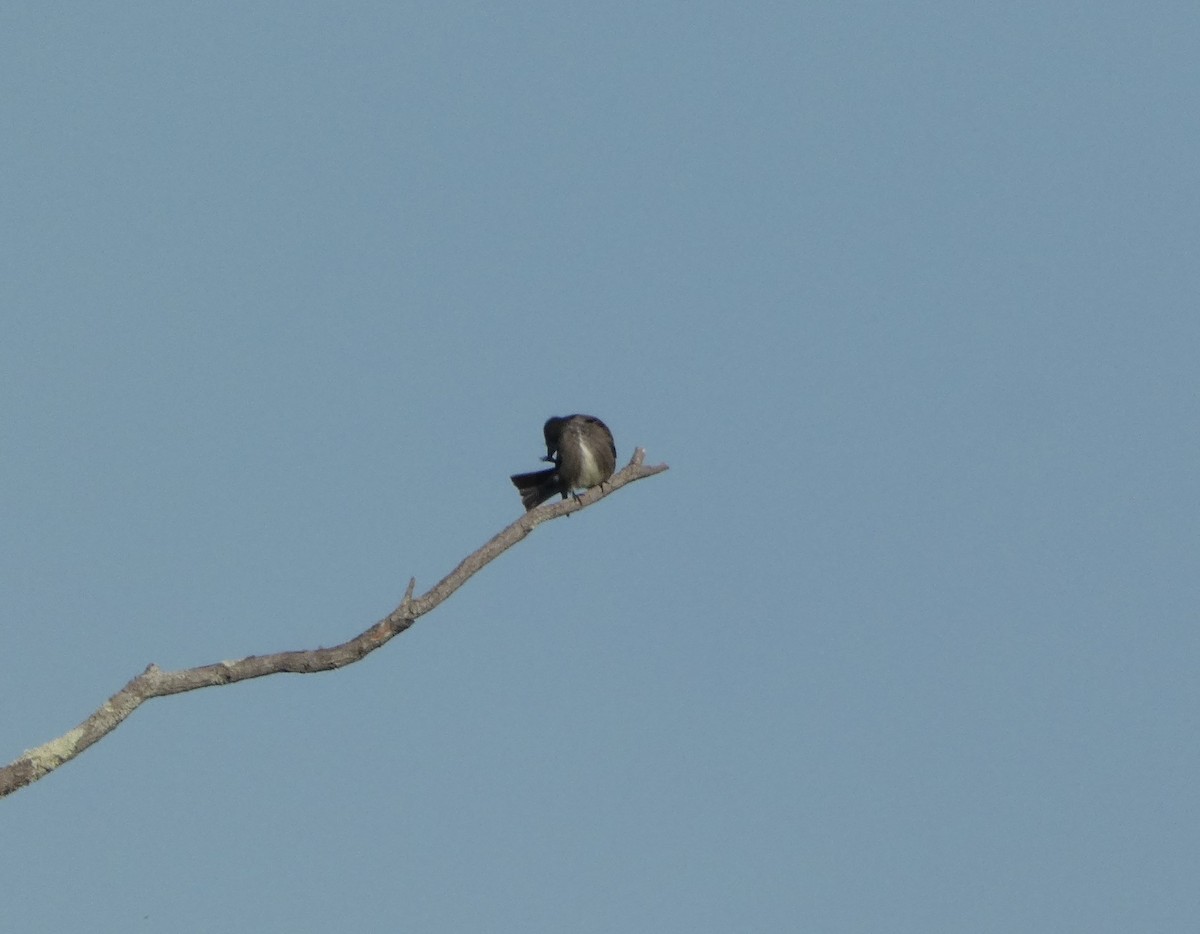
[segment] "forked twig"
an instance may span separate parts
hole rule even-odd
[[[409,628],[419,618],[437,607],[479,570],[522,539],[541,523],[581,510],[634,481],[666,471],[669,465],[644,466],[644,450],[638,447],[628,465],[603,483],[578,497],[538,507],[520,517],[470,555],[426,593],[414,598],[415,579],[410,579],[401,603],[388,615],[352,639],[332,647],[280,652],[174,671],[164,671],[152,664],[131,680],[84,721],[64,735],[23,753],[19,758],[0,769],[0,796],[7,795],[37,780],[72,759],[120,725],[138,707],[148,699],[280,673],[311,673],[340,668],[358,661]]]

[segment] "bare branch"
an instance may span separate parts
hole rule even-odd
[[[384,618],[350,640],[334,647],[280,652],[175,671],[163,671],[152,663],[77,727],[58,738],[30,750],[0,770],[0,796],[4,796],[39,779],[76,756],[120,725],[136,708],[149,699],[280,673],[310,673],[340,668],[358,661],[410,627],[416,620],[441,604],[473,575],[544,522],[579,511],[632,482],[668,470],[667,464],[644,467],[644,449],[637,448],[629,464],[601,485],[559,503],[544,505],[524,514],[466,558],[429,591],[414,599],[415,579],[410,580],[401,603]]]

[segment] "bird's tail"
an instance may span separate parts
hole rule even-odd
[[[561,487],[557,467],[544,470],[514,475],[510,478],[520,495],[523,504],[527,511],[531,510],[561,491]]]

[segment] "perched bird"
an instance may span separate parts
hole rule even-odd
[[[525,509],[530,511],[556,494],[561,494],[564,501],[574,490],[587,489],[602,483],[613,474],[616,464],[616,451],[612,433],[601,420],[589,415],[576,414],[565,417],[550,417],[543,428],[547,451],[543,460],[554,464],[550,469],[514,475],[510,478],[520,494]]]

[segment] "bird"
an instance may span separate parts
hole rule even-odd
[[[510,478],[519,493],[527,512],[532,509],[559,493],[565,501],[575,490],[588,489],[604,482],[613,474],[616,464],[616,448],[611,431],[600,419],[589,415],[575,414],[563,417],[553,416],[545,422],[543,432],[548,454],[542,460],[553,464],[552,468],[514,475]]]

